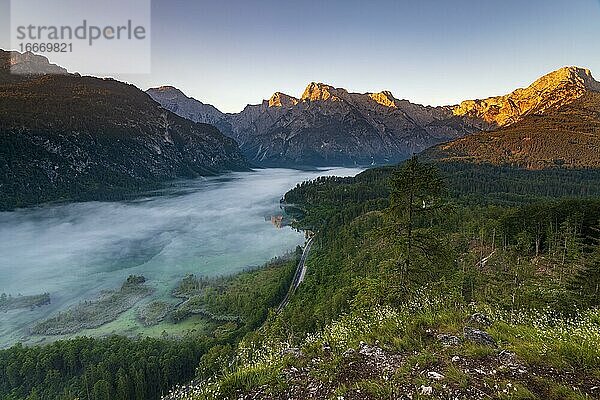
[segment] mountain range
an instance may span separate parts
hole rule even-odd
[[[425,157],[444,162],[465,162],[515,166],[528,169],[600,167],[600,86],[589,70],[576,67],[564,67],[543,76],[526,88],[516,90],[506,95],[467,101],[451,106],[425,106],[398,99],[390,92],[354,93],[322,83],[310,83],[299,98],[278,92],[260,104],[247,106],[239,113],[223,113],[213,106],[188,97],[179,89],[169,86],[150,89],[145,93],[134,86],[113,80],[71,74],[37,54],[0,51],[0,203],[4,209],[57,200],[112,198],[155,187],[169,180],[247,169],[251,166],[302,167],[383,164],[395,163],[422,151]]]
[[[122,195],[127,192],[149,188],[168,180],[214,174],[228,170],[243,170],[248,168],[248,164],[234,140],[223,135],[212,125],[196,123],[165,110],[138,88],[115,80],[67,74],[66,70],[50,64],[46,58],[26,53],[0,51],[0,203],[2,208],[11,208],[60,199],[95,199]]]
[[[584,105],[585,101],[593,103],[600,86],[587,69],[575,67],[564,67],[543,76],[526,88],[516,90],[507,95],[466,101],[454,106],[433,107],[416,104],[395,98],[390,91],[359,94],[321,83],[310,83],[300,98],[277,92],[259,105],[248,105],[239,114],[224,114],[214,107],[187,96],[178,89],[170,86],[149,89],[147,93],[165,108],[183,117],[194,121],[214,124],[225,134],[235,139],[248,159],[256,164],[266,166],[316,166],[388,163],[399,161],[433,146],[450,142],[427,153],[443,159],[510,164],[533,168],[548,166],[585,166],[598,159],[597,150],[598,137],[594,133],[581,136],[573,125],[559,126],[563,118],[579,118],[572,115],[575,109],[586,114],[588,120],[597,121],[599,117]],[[527,132],[526,146],[515,145],[513,136]],[[499,132],[494,136],[486,136],[486,132]],[[541,117],[545,125],[536,127]],[[491,148],[490,143],[489,137],[496,137]],[[575,146],[564,146],[574,141]]]
[[[223,133],[234,138],[250,161],[261,166],[320,166],[393,163],[407,158],[414,152],[419,152],[435,144],[457,138],[477,130],[468,119],[454,116],[450,107],[431,107],[414,104],[406,100],[398,100],[389,92],[359,94],[321,83],[310,83],[301,97],[297,98],[278,92],[258,105],[248,105],[238,114],[223,114],[213,107],[186,96],[178,89],[171,87],[163,87],[147,90],[149,95],[167,109],[193,121],[214,123]]]

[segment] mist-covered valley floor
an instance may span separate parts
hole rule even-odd
[[[95,202],[49,205],[0,214],[0,292],[14,297],[50,294],[50,304],[4,310],[0,315],[0,347],[6,347],[19,341],[27,344],[40,343],[81,334],[101,336],[113,333],[157,336],[161,334],[203,328],[204,321],[196,317],[176,326],[165,322],[146,328],[137,318],[139,308],[154,301],[176,302],[171,293],[181,279],[190,274],[203,277],[225,276],[260,265],[293,249],[304,242],[304,234],[287,227],[277,228],[270,217],[282,214],[279,205],[280,196],[299,182],[322,175],[355,175],[361,170],[340,168],[334,170],[304,171],[281,169],[264,169],[246,173],[232,173],[224,176],[180,182],[161,192],[138,200],[126,202]],[[62,335],[30,335],[30,331],[42,321],[119,289],[129,275],[144,276],[150,293],[137,300],[133,307],[119,314],[117,319],[98,327]]]

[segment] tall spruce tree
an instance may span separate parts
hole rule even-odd
[[[392,217],[395,233],[403,244],[404,249],[402,257],[397,263],[400,273],[400,278],[403,283],[413,261],[415,250],[427,257],[432,249],[432,245],[435,240],[422,229],[418,229],[443,207],[443,198],[446,192],[445,183],[436,166],[420,162],[417,156],[413,156],[410,160],[406,161],[398,171],[393,174],[391,181],[391,191],[389,212]]]

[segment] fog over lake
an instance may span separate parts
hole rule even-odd
[[[359,173],[359,169],[338,168],[333,170],[305,171],[281,169],[267,169],[180,182],[157,196],[126,202],[97,202],[62,204],[0,213],[0,293],[30,295],[50,292],[52,304],[31,310],[15,310],[0,314],[0,347],[25,339],[28,326],[83,300],[93,299],[103,289],[117,289],[130,274],[144,275],[150,285],[156,288],[155,298],[167,295],[183,276],[190,273],[207,276],[227,275],[263,263],[304,243],[304,234],[289,228],[277,229],[267,217],[280,214],[279,200],[284,193],[301,181],[324,175],[350,176]]]

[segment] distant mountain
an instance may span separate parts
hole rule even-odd
[[[222,171],[246,169],[248,164],[235,142],[224,136],[214,126],[191,122],[164,109],[136,87],[113,80],[68,74],[51,66],[46,58],[11,52],[0,51],[0,208],[9,208],[60,199],[94,199],[122,195],[126,192],[151,187],[166,180],[215,174]],[[12,75],[8,70],[12,64],[28,75]],[[63,75],[45,75],[44,72],[61,72]]]
[[[264,166],[317,166],[363,164],[396,162],[435,144],[462,136],[475,130],[470,121],[453,115],[451,107],[429,107],[413,104],[406,100],[398,100],[389,92],[358,94],[320,83],[310,83],[300,99],[278,92],[258,105],[249,105],[239,114],[227,114],[225,119],[231,127],[223,128],[225,123],[222,119],[217,126],[239,143],[242,150],[251,161]],[[193,114],[192,120],[207,121],[202,112],[203,107],[197,105],[197,112],[189,111],[188,107],[193,106],[195,102],[184,96],[175,106],[171,100],[152,96],[166,108],[173,110],[181,116]]]
[[[17,82],[29,79],[35,76],[39,76],[47,74],[69,74],[65,68],[49,63],[48,58],[31,53],[7,52],[0,50],[0,82],[4,83],[13,82]]]
[[[538,169],[556,167],[585,168],[589,167],[600,168],[600,83],[594,80],[589,70],[573,67],[566,67],[546,75],[527,88],[518,90],[506,96],[474,101],[463,102],[454,112],[481,120],[483,124],[488,124],[490,128],[501,126],[498,130],[481,132],[434,147],[426,152],[426,156],[446,161],[462,161],[500,165],[509,165],[532,169]]]
[[[484,153],[495,162],[522,164],[536,169],[544,165],[583,165],[578,154],[586,160],[594,155],[595,136],[582,136],[573,130],[582,116],[595,123],[598,118],[592,111],[576,107],[585,107],[584,95],[600,91],[600,84],[594,80],[589,70],[576,67],[564,67],[540,78],[528,87],[516,90],[509,94],[480,100],[467,100],[458,105],[442,107],[428,107],[397,99],[388,91],[361,94],[353,93],[321,83],[310,83],[299,99],[279,92],[257,105],[249,105],[239,114],[210,114],[219,116],[216,124],[222,131],[236,140],[247,157],[257,164],[268,166],[334,165],[396,162],[437,144],[454,140],[451,144],[436,148],[437,155],[444,157],[440,149],[448,150],[447,157],[475,158]],[[203,104],[182,94],[164,99],[152,96],[165,107],[193,121],[211,122]],[[527,133],[524,140],[530,140],[528,146],[519,145],[511,136]],[[572,123],[556,121],[551,118],[568,118]],[[587,100],[594,103],[595,96]],[[580,125],[578,129],[590,129]]]
[[[196,122],[214,125],[223,133],[228,136],[232,137],[232,128],[230,124],[227,120],[228,116],[220,111],[215,107],[209,104],[205,104],[195,99],[188,97],[177,88],[170,86],[162,86],[157,88],[153,88],[146,91],[147,94],[164,108],[182,117],[190,120]]]
[[[258,106],[249,106],[240,113],[231,117],[234,136],[247,156],[252,160],[264,165],[335,165],[397,162],[435,144],[462,136],[472,131],[470,126],[464,124],[462,119],[453,115],[451,109],[446,107],[427,107],[396,99],[390,92],[358,94],[320,83],[310,83],[299,100],[278,93]]]

